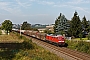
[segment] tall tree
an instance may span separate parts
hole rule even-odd
[[[54,30],[55,35],[58,31],[58,30],[57,27],[58,29],[58,24],[59,20],[57,18],[55,21]]]
[[[79,37],[79,35],[82,31],[82,27],[80,19],[77,12],[75,11],[74,15],[70,23],[70,29],[68,30],[69,34],[70,35],[75,37]]]
[[[67,26],[68,24],[67,25],[68,21],[65,17],[65,16],[60,13],[60,17],[59,15],[58,17],[55,21],[54,32],[57,34],[61,34],[61,35],[66,33],[67,29],[68,30]]]
[[[59,23],[58,27],[59,27],[58,29],[61,33],[63,31],[64,33],[67,29],[67,21],[68,21],[64,15],[62,15],[60,19],[58,20],[60,20]]]
[[[58,27],[60,19],[62,15],[62,13],[60,13],[60,17],[59,15],[57,19],[56,17],[54,28],[54,33],[57,34],[58,32]]]
[[[27,20],[25,23],[24,21],[21,27],[22,30],[30,30],[31,28],[31,24],[27,23]]]
[[[12,28],[12,22],[9,20],[5,20],[2,24],[2,29],[6,30],[8,32],[6,33],[11,32]]]
[[[88,28],[88,23],[85,16],[84,16],[82,20],[82,24],[84,29],[86,30],[87,26]]]
[[[86,27],[87,32],[90,32],[90,20],[88,20],[87,23],[87,29]]]

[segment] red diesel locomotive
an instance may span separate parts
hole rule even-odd
[[[58,36],[52,35],[46,35],[46,40],[50,41],[51,42],[55,43],[60,46],[64,46],[65,44],[65,38],[61,35],[56,35]]]

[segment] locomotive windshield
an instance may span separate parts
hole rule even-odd
[[[58,39],[59,40],[64,40],[64,37],[63,36],[59,36]]]

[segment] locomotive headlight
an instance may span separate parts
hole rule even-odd
[[[60,42],[65,42],[63,41],[57,41]]]

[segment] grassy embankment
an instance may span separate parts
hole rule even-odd
[[[70,41],[71,40],[67,40],[66,43],[68,44],[68,48],[82,52],[89,54],[90,54],[90,42],[85,42],[81,40],[81,41],[73,41],[74,39],[72,40]],[[83,38],[83,40],[86,40],[88,38]],[[76,40],[80,40],[81,39],[75,39]]]
[[[2,32],[0,29],[0,34],[1,36]]]
[[[86,38],[82,38],[81,40],[88,40],[87,36]],[[80,38],[73,38],[75,39],[71,39],[74,40],[80,40]]]
[[[16,44],[13,46],[14,45],[10,45],[12,46],[15,48],[7,48],[9,47],[5,48],[0,48],[0,60],[63,60],[63,59],[56,56],[55,54],[51,53],[47,50],[46,50],[43,48],[39,46],[38,46],[34,43],[32,43],[31,39],[28,39],[24,37],[17,35],[19,34],[14,34],[10,33],[10,35],[0,35],[0,40],[13,40],[24,41],[21,43],[17,43],[17,46]]]

